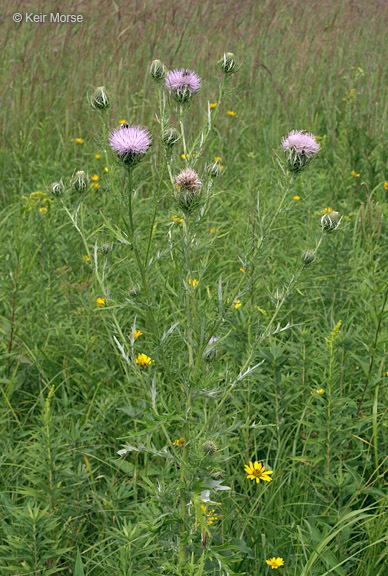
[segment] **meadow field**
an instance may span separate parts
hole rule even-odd
[[[202,1],[160,0],[0,1],[1,36],[0,185],[0,576],[218,576],[279,574],[289,576],[388,576],[387,456],[388,452],[388,328],[387,219],[388,165],[388,1],[368,0],[226,0]],[[29,14],[82,15],[82,22],[30,21]],[[302,151],[295,142],[308,143]]]

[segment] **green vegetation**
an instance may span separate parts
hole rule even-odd
[[[388,148],[386,139],[388,15],[382,2],[251,1],[245,2],[135,2],[91,0],[80,5],[83,23],[13,23],[14,4],[3,2],[1,50],[0,165],[1,177],[0,338],[0,574],[16,576],[262,575],[276,572],[289,576],[387,576],[387,466],[388,440],[387,396],[387,232]],[[141,160],[127,170],[108,144],[108,135],[123,122],[149,129],[153,145]],[[188,67],[203,79],[190,104],[176,105],[161,83],[152,80],[149,65],[157,58],[169,69]],[[302,171],[291,172],[281,143],[292,129],[314,133],[321,149]],[[177,187],[175,177],[188,166],[196,171],[203,186],[197,206]],[[225,76],[217,62],[230,50],[238,59],[237,73]],[[167,126],[175,127],[181,138],[169,149],[160,138]],[[46,2],[43,13],[58,12],[57,2]],[[321,217],[335,219],[322,230]],[[210,177],[209,166],[221,174]]]

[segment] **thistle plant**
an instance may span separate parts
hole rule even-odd
[[[248,338],[236,363],[226,360],[220,384],[213,367],[224,342],[235,334],[238,315],[243,312],[249,293],[254,298],[262,288],[262,271],[268,264],[268,247],[274,239],[274,230],[286,215],[301,171],[320,150],[312,134],[292,132],[282,141],[287,160],[275,156],[275,184],[279,200],[275,210],[267,214],[258,197],[255,230],[242,254],[236,254],[242,265],[238,276],[224,280],[222,272],[208,284],[211,248],[204,238],[222,169],[220,158],[212,159],[209,151],[228,84],[239,67],[235,55],[226,53],[218,64],[222,74],[215,112],[208,104],[203,125],[198,134],[191,133],[189,112],[199,99],[203,82],[196,72],[185,68],[169,71],[161,61],[153,60],[149,72],[158,90],[157,133],[152,135],[147,128],[122,121],[120,127],[111,127],[108,106],[103,107],[101,141],[107,164],[108,183],[106,188],[113,201],[113,213],[102,213],[102,220],[94,231],[86,228],[85,200],[91,189],[88,176],[81,170],[69,182],[74,191],[86,193],[77,196],[75,210],[61,197],[62,206],[81,238],[85,257],[93,273],[96,304],[112,350],[121,361],[124,394],[136,398],[136,407],[129,412],[144,415],[136,421],[119,455],[134,471],[131,498],[133,507],[147,515],[153,539],[169,551],[163,565],[164,573],[183,574],[221,573],[233,570],[241,560],[241,551],[218,527],[227,495],[233,492],[222,472],[227,458],[226,450],[228,435],[242,427],[240,422],[226,429],[222,422],[224,412],[230,410],[244,385],[248,386],[266,359],[258,353],[266,342],[272,342],[280,334],[293,328],[290,322],[282,324],[283,310],[296,290],[308,264],[312,263],[330,225],[325,224],[315,248],[306,251],[284,283],[269,291],[268,309],[264,319],[247,322]],[[246,489],[245,516],[240,525],[240,548],[249,522],[279,474],[276,464],[260,459],[252,450],[241,470],[242,481],[255,480],[255,488]],[[120,245],[125,266],[126,297],[112,289],[114,245]],[[162,475],[157,484],[138,478],[138,469],[161,461],[170,474],[168,484]],[[160,213],[166,205],[175,212],[167,233],[160,236]],[[164,278],[165,290],[160,294],[154,287],[166,262],[172,262],[174,272]],[[274,556],[266,561],[274,570],[284,565],[283,558]],[[126,523],[122,528],[121,539],[135,533]],[[102,110],[96,103],[103,100],[100,88],[96,90],[93,107]],[[123,556],[120,561],[133,569],[132,560]],[[152,574],[161,570],[155,555]],[[106,239],[101,243],[96,240],[102,229]],[[163,322],[158,314],[162,305],[166,311]],[[153,168],[151,178],[147,172],[151,156]],[[274,387],[278,406],[278,390]]]

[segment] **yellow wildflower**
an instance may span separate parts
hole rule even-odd
[[[325,208],[323,212],[324,214],[328,214],[332,212],[332,208],[328,207],[326,208]]]
[[[104,167],[104,170],[107,174],[109,171],[108,167]]]
[[[210,509],[212,510],[207,511],[207,506],[205,505],[201,505],[201,508],[204,514],[207,526],[213,524],[217,517],[215,514],[215,509]]]
[[[151,364],[152,361],[150,357],[143,353],[141,355],[140,352],[135,360],[137,365],[138,363],[142,368],[146,368],[147,366]]]
[[[220,162],[220,163],[222,162],[222,158],[220,157],[214,157],[214,161],[216,162]]]
[[[325,392],[323,388],[319,388],[318,390],[317,388],[317,393],[320,395],[324,395]]]
[[[388,190],[388,183],[386,180],[384,183],[384,189],[387,190]]]
[[[142,334],[144,333],[139,330],[135,330],[133,334],[134,339],[136,339],[142,335],[144,335]]]
[[[87,254],[86,256],[85,254],[84,259],[86,262],[90,262],[90,258]]]
[[[96,183],[93,183],[91,186],[92,188],[97,190],[98,189],[100,188],[100,184]]]
[[[39,208],[40,213],[47,213],[47,208],[43,207]]]
[[[173,442],[173,445],[179,447],[183,445],[184,443],[184,438],[182,437],[178,439]]]
[[[218,103],[216,102],[212,103],[210,103],[210,109],[215,109],[218,105]]]
[[[236,112],[229,110],[228,112],[227,110],[227,115],[232,117],[235,116],[236,116]]]
[[[352,170],[351,175],[356,178],[360,177],[360,173],[358,173],[354,170]]]
[[[293,200],[298,201],[300,200],[300,196],[296,195],[294,197],[293,195]]]
[[[34,192],[30,194],[30,197],[33,198],[38,198],[42,196],[45,196],[46,194],[40,191],[36,191],[38,192]]]
[[[95,157],[97,159],[101,159],[101,155],[100,154],[96,154]]]
[[[179,223],[183,222],[183,218],[179,218],[179,216],[177,215],[173,215],[172,218],[173,221]]]
[[[99,180],[99,176],[95,174],[96,175],[93,175],[91,179],[93,182],[97,182]]]
[[[106,306],[106,299],[104,298],[98,297],[96,300],[97,305],[102,308]]]
[[[266,562],[272,569],[276,569],[282,566],[284,566],[284,561],[283,559],[279,557],[277,558],[273,557],[273,558],[266,560]]]
[[[251,462],[249,462],[249,465],[245,465],[245,470],[247,474],[247,478],[254,480],[258,483],[262,480],[269,482],[272,480],[269,475],[274,473],[270,470],[266,471],[265,469],[265,465],[255,461],[254,464]]]
[[[243,273],[245,273],[245,269],[244,268],[240,268],[240,271]]]
[[[193,280],[189,279],[188,282],[190,286],[191,284],[194,289],[198,283],[198,280],[194,279]]]
[[[232,307],[236,309],[236,310],[242,306],[240,305],[242,305],[240,300],[238,298],[232,305]]]
[[[85,141],[81,138],[75,138],[75,142],[78,144],[83,144],[84,142]]]

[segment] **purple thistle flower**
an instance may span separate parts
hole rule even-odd
[[[295,173],[297,173],[305,168],[315,154],[317,154],[320,149],[320,145],[316,141],[314,136],[310,133],[306,131],[300,131],[292,130],[287,137],[282,139],[283,150],[288,153],[287,158],[289,169]]]
[[[292,148],[298,155],[304,155],[309,158],[315,155],[320,149],[320,145],[316,141],[314,136],[310,133],[306,131],[299,131],[293,130],[288,134],[287,138],[283,138],[282,141],[283,149],[286,151],[290,151]]]
[[[193,71],[183,68],[179,70],[175,69],[167,74],[165,84],[166,88],[172,92],[177,101],[183,103],[188,101],[194,93],[198,91],[201,85],[201,78]]]
[[[111,147],[120,157],[125,164],[130,165],[142,158],[152,143],[151,137],[149,132],[139,126],[130,126],[124,125],[124,126],[113,131],[109,138],[109,143]]]

